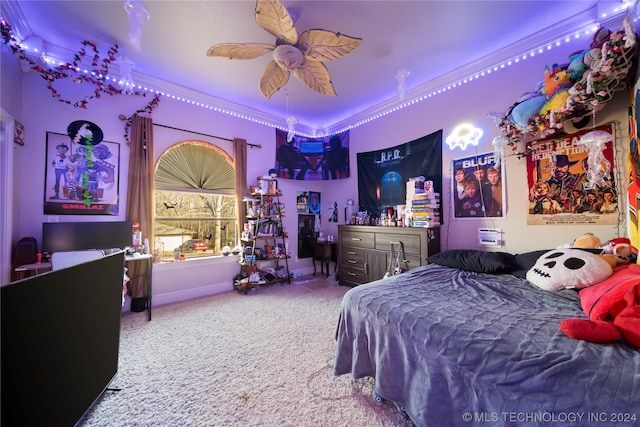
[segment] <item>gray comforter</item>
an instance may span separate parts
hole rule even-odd
[[[407,413],[417,426],[561,425],[640,425],[640,352],[626,343],[596,344],[567,338],[558,328],[559,321],[567,318],[586,317],[580,307],[577,291],[569,290],[554,292],[544,291],[515,276],[479,274],[431,264],[402,274],[351,289],[344,296],[339,319],[334,375],[351,374],[355,379],[367,376],[375,378],[374,393],[381,398],[391,401]]]

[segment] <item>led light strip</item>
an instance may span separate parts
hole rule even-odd
[[[359,121],[353,124],[331,132],[324,130],[314,130],[313,135],[303,132],[297,131],[296,135],[314,139],[319,134],[327,137],[353,129],[403,109],[465,85],[475,81],[492,73],[520,63],[520,62],[570,42],[575,39],[593,34],[601,27],[597,23],[588,25],[586,30],[580,30],[551,42],[543,44],[522,54],[464,77],[421,96],[415,98]],[[235,112],[227,109],[188,99],[177,95],[173,95],[159,90],[134,84],[133,87],[139,91],[165,96],[171,99],[184,102],[191,105],[207,109],[241,119],[287,132],[289,126],[276,124],[265,120],[257,119],[248,115]],[[31,49],[26,45],[19,45],[26,51],[40,56],[45,63],[55,66],[64,65],[68,62],[58,62],[37,49]],[[98,78],[114,82],[123,87],[121,79],[108,76],[97,75]],[[625,12],[630,5],[623,3],[620,7],[616,7],[613,11],[614,16]],[[85,69],[84,74],[90,73],[95,76],[95,73]],[[608,14],[602,13],[601,18],[606,18]]]

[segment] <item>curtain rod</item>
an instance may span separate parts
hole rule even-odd
[[[205,136],[217,139],[228,141],[230,142],[234,142],[234,140],[229,138],[221,137],[193,131],[174,127],[157,123],[154,122],[153,125],[175,130],[181,131],[194,134]],[[246,144],[252,148],[262,148],[261,144],[256,144],[248,143]]]

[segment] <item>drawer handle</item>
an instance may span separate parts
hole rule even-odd
[[[359,238],[353,237],[351,239],[354,241],[360,241],[363,239]]]
[[[350,255],[356,255],[356,252],[354,251],[348,251],[346,252]]]
[[[348,275],[352,276],[356,276],[356,274],[351,272],[347,272]]]
[[[347,260],[348,263],[355,264],[358,262],[354,260]]]

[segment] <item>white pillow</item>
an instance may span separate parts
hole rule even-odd
[[[526,277],[529,282],[543,289],[554,291],[573,288],[580,289],[597,284],[612,275],[613,269],[602,257],[579,249],[556,249],[548,252],[539,257],[535,265],[527,272]]]

